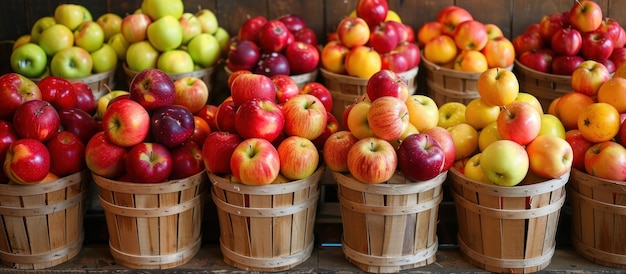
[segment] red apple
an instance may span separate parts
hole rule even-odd
[[[230,164],[230,159],[237,145],[244,140],[237,134],[221,131],[215,131],[208,135],[202,147],[202,153],[205,167],[208,172],[220,175],[231,173]]]
[[[108,141],[103,130],[94,135],[86,145],[85,148],[85,156],[86,166],[95,174],[106,178],[113,179],[118,177],[125,173],[125,161],[127,152],[127,148],[116,145]]]
[[[167,180],[172,172],[173,160],[171,154],[167,148],[161,144],[144,142],[133,146],[127,153],[125,164],[126,172],[133,182],[144,183],[159,183]]]
[[[388,4],[386,0],[359,0],[355,9],[357,16],[364,19],[367,23],[370,28],[372,28],[385,20],[389,9]]]
[[[78,136],[68,131],[62,131],[58,133],[45,143],[50,155],[50,172],[60,177],[64,177],[71,174],[81,171],[85,165],[85,145],[78,137]]]
[[[30,100],[42,100],[42,95],[38,86],[31,80],[17,73],[8,73],[0,76],[0,102],[2,102],[2,106],[0,109],[0,119],[5,120],[11,120],[17,107],[23,103]]]
[[[294,37],[295,41],[303,42],[309,44],[313,45],[315,47],[319,46],[318,45],[318,40],[317,35],[314,30],[308,27],[299,30],[294,33]]]
[[[121,26],[121,32],[124,38],[129,44],[142,41],[147,40],[147,27],[152,23],[152,19],[148,15],[141,13],[133,13],[125,16],[122,21]]]
[[[285,120],[284,131],[287,135],[294,135],[306,138],[312,140],[318,137],[324,132],[327,122],[327,112],[321,100],[310,94],[299,94],[285,103],[282,108]]]
[[[566,27],[558,30],[553,34],[550,41],[551,47],[555,54],[559,55],[572,56],[576,55],[580,50],[582,46],[582,36],[579,31],[575,29],[570,27]]]
[[[301,180],[309,177],[317,170],[320,158],[319,152],[310,139],[298,136],[289,136],[282,140],[276,149],[280,160],[280,173],[288,179],[291,180]]]
[[[202,150],[202,146],[207,136],[212,132],[209,125],[204,119],[204,118],[197,116],[194,115],[194,131],[192,135],[186,143],[192,142],[196,143]]]
[[[473,16],[466,9],[456,6],[447,6],[440,10],[435,20],[443,25],[442,33],[447,34],[445,35],[453,36],[457,26],[459,23],[469,20],[473,20]]]
[[[147,110],[151,111],[163,106],[172,105],[175,99],[176,93],[174,83],[168,75],[164,72],[155,68],[150,68],[141,71],[136,74],[129,85],[130,98],[138,102]]]
[[[613,141],[606,141],[594,144],[585,152],[585,171],[589,174],[600,178],[609,180],[622,181],[626,180],[626,149],[621,145]]]
[[[172,163],[172,171],[170,177],[172,179],[180,179],[189,177],[194,175],[205,170],[204,161],[201,148],[195,142],[190,142],[179,147],[171,151]]]
[[[274,82],[276,90],[276,99],[275,99],[278,104],[282,104],[298,94],[299,94],[299,90],[298,85],[290,76],[282,74],[281,74],[270,77],[273,82]]]
[[[21,138],[32,138],[44,142],[53,137],[60,129],[60,118],[56,109],[48,102],[40,100],[30,100],[18,106],[13,117],[13,125],[16,132]]]
[[[592,1],[588,0],[584,0],[580,1],[576,1],[572,6],[569,12],[569,22],[576,28],[582,32],[588,32],[596,30],[600,26],[602,22],[603,15],[600,6],[596,3]]]
[[[296,41],[286,46],[284,55],[287,59],[289,63],[291,74],[295,75],[307,73],[314,71],[318,68],[320,58],[320,54],[318,50],[314,45],[303,42]]]
[[[456,147],[452,136],[450,132],[444,128],[436,126],[428,129],[422,133],[429,135],[435,139],[443,149],[445,158],[444,164],[441,171],[446,171],[450,169],[453,165],[456,157]]]
[[[268,20],[260,30],[258,34],[258,44],[262,52],[280,52],[285,49],[288,43],[289,31],[285,25],[279,20]]]
[[[157,109],[150,114],[149,125],[154,141],[168,148],[176,147],[188,141],[194,133],[195,123],[193,114],[186,108],[180,105],[173,105],[169,106],[165,106]]]
[[[391,20],[389,22],[389,20],[384,23],[390,25],[395,28],[398,36],[398,43],[406,42],[409,43],[414,43],[416,42],[415,35],[416,37],[415,32],[411,26],[404,24],[403,23]]]
[[[310,82],[305,84],[299,89],[299,94],[310,94],[318,98],[322,103],[327,111],[332,111],[333,105],[333,101],[332,94],[328,88],[322,84],[317,82]]]
[[[130,147],[138,144],[144,141],[148,135],[150,128],[150,116],[144,107],[141,106],[138,102],[128,99],[122,99],[114,102],[107,108],[102,119],[102,124],[105,135],[108,141],[116,145],[124,147]]]
[[[215,119],[218,131],[224,131],[232,133],[237,133],[235,126],[235,115],[238,107],[234,104],[233,100],[225,100],[217,107],[217,111],[215,113]]]
[[[241,26],[238,31],[237,36],[240,41],[247,40],[255,43],[259,41],[258,40],[259,33],[261,29],[268,21],[265,17],[261,16],[256,16],[246,20]]]
[[[370,36],[368,43],[373,49],[382,54],[387,53],[393,50],[397,46],[400,41],[400,39],[395,27],[387,22],[381,22],[373,27],[371,31]]]
[[[519,62],[528,67],[534,70],[545,73],[549,73],[552,65],[553,55],[552,51],[548,49],[541,49],[536,51],[529,51],[522,53],[519,57]]]
[[[581,133],[578,129],[571,129],[566,132],[565,139],[570,145],[572,149],[573,155],[572,167],[582,171],[586,170],[585,169],[584,162],[585,154],[588,148],[594,144],[583,137]]]
[[[322,154],[326,165],[330,170],[338,172],[349,172],[348,166],[347,159],[348,152],[350,149],[358,140],[350,131],[346,130],[341,130],[330,135],[324,145],[322,149]]]
[[[317,148],[321,151],[326,141],[329,137],[329,136],[338,131],[340,127],[339,122],[336,117],[331,113],[333,112],[328,111],[327,114],[327,124],[323,133],[319,136],[312,140],[312,141]]]
[[[296,14],[292,13],[290,13],[279,17],[278,20],[281,21],[290,32],[295,33],[298,31],[307,27],[305,20],[300,16]]]
[[[93,91],[89,85],[83,82],[72,82],[76,95],[76,102],[75,107],[80,109],[86,112],[91,115],[95,115],[97,108],[97,99],[94,95]]]
[[[3,162],[6,157],[6,154],[8,149],[11,144],[19,139],[19,137],[13,128],[12,124],[8,121],[0,120],[0,158]],[[0,184],[8,183],[8,179],[5,175],[3,170],[0,170]]]
[[[40,182],[48,175],[50,167],[50,153],[44,144],[38,140],[30,138],[23,138],[12,143],[9,147],[6,153],[6,157],[4,161],[4,174],[12,181],[19,184],[35,184]]]
[[[199,112],[207,103],[209,98],[209,89],[206,83],[202,79],[195,77],[189,76],[187,77],[180,78],[174,81],[175,93],[175,98],[173,104],[183,106],[187,108],[191,113],[195,114]]]
[[[392,96],[382,96],[373,101],[370,106],[367,116],[367,122],[374,136],[384,140],[390,141],[398,139],[405,131],[409,123],[409,119],[408,108],[404,101]]]
[[[398,169],[402,171],[408,178],[414,181],[424,181],[432,179],[442,172],[445,162],[445,152],[437,140],[430,135],[421,133],[408,135],[401,143],[397,151],[398,163]]]
[[[407,100],[409,96],[409,92],[407,83],[403,80],[401,76],[394,72],[390,70],[380,70],[370,77],[367,83],[366,88],[366,92],[368,97],[372,102],[381,97],[385,96],[389,96],[394,97],[398,99],[403,102]]]
[[[584,60],[584,58],[578,55],[567,56],[563,55],[564,56],[555,56],[552,61],[551,68],[551,73],[561,75],[571,76],[573,72]]]
[[[270,77],[281,74],[287,75],[291,75],[291,70],[290,66],[289,61],[286,56],[282,53],[279,52],[263,53],[254,69],[254,73],[264,75]]]
[[[626,66],[626,47],[621,47],[617,48],[614,48],[613,52],[609,58],[614,64],[617,71],[617,68],[624,66]]]
[[[60,124],[63,130],[70,132],[74,134],[85,144],[91,139],[91,137],[101,130],[101,125],[96,121],[94,117],[90,115],[86,112],[78,108],[70,108],[68,109],[63,109],[58,111],[59,116],[60,120]]]
[[[253,98],[264,98],[272,100],[275,100],[276,96],[276,92],[274,84],[270,77],[258,74],[241,74],[232,81],[231,88],[231,96],[235,106],[241,106],[244,102]]]
[[[598,30],[608,33],[611,37],[615,48],[623,48],[626,43],[626,33],[622,27],[616,19],[612,18],[604,17],[601,24],[598,28]]]
[[[394,147],[387,141],[373,137],[368,137],[358,140],[349,150],[347,156],[347,163],[350,174],[360,181],[366,184],[376,184],[386,182],[394,175],[398,165],[398,158]]]
[[[75,106],[77,101],[76,91],[73,84],[69,80],[62,78],[54,76],[46,76],[37,84],[41,92],[42,96],[42,100],[46,101],[50,103],[57,109],[70,108]]]
[[[283,130],[285,123],[285,119],[282,111],[279,106],[275,103],[273,99],[261,98],[254,98],[244,102],[238,109],[237,109],[234,122],[237,133],[244,139],[253,138],[261,138],[272,142],[278,137]]]
[[[552,13],[544,16],[540,19],[539,26],[539,32],[544,42],[550,44],[551,40],[555,33],[564,28],[568,28],[568,19],[563,12],[558,12],[556,13]]]
[[[265,185],[270,184],[278,177],[280,170],[280,161],[277,149],[267,140],[259,138],[251,138],[243,141],[236,146],[230,159],[230,166],[233,176],[239,181],[247,185]]]
[[[591,97],[596,96],[598,91],[599,87],[611,77],[609,72],[607,68],[601,63],[596,61],[590,60],[585,60],[575,69],[571,76],[571,86],[574,91],[582,93]]]
[[[231,45],[228,49],[226,64],[227,68],[234,72],[242,70],[251,70],[255,67],[259,60],[261,56],[260,50],[258,46],[253,42],[248,40],[241,40]]]
[[[217,106],[212,104],[207,104],[199,111],[195,114],[195,115],[200,117],[204,119],[208,124],[211,130],[211,132],[216,131],[218,130],[215,118],[215,114],[217,110]]]
[[[586,59],[589,59],[601,62],[609,58],[614,50],[613,41],[608,33],[597,30],[583,33],[583,38],[581,52],[582,56]]]
[[[514,101],[503,108],[497,118],[497,127],[501,137],[505,139],[513,141],[521,145],[525,145],[531,142],[539,133],[541,126],[541,114],[529,103],[522,101]]]
[[[397,51],[393,51],[387,53],[381,54],[381,70],[388,70],[393,72],[398,73],[404,72],[410,69],[409,61],[408,61],[406,56],[401,53]]]
[[[514,45],[516,56],[521,56],[525,52],[538,50],[542,48],[544,44],[543,39],[540,34],[536,31],[527,31],[517,36],[511,41]]]
[[[411,69],[418,66],[421,62],[421,54],[418,45],[412,42],[400,42],[399,44],[394,51],[399,53],[405,56],[408,62],[408,69]]]

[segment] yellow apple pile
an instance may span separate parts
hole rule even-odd
[[[115,68],[118,61],[115,48],[107,42],[109,38],[120,31],[121,18],[114,14],[108,13],[102,15],[95,20],[89,10],[78,4],[60,4],[55,9],[53,14],[39,18],[33,25],[30,33],[20,36],[13,45],[11,56],[11,66],[14,71],[30,78],[42,78],[49,75],[70,79],[81,78],[98,73],[107,72]]]
[[[218,25],[217,17],[210,9],[202,8],[195,13],[184,11],[184,4],[182,0],[168,0],[164,1],[144,0],[141,4],[141,8],[135,12],[124,17],[121,25],[120,52],[125,65],[132,71],[141,71],[148,68],[156,68],[168,73],[188,73],[213,66],[220,60],[230,36],[225,29]]]
[[[566,139],[572,146],[574,158],[573,167],[594,176],[604,179],[618,181],[626,181],[626,150],[624,146],[626,142],[626,124],[623,123],[626,111],[626,66],[620,66],[612,76],[603,64],[596,61],[588,60],[581,63],[572,73],[572,91],[559,96],[551,102],[548,112],[561,120],[565,130]]]
[[[436,20],[427,22],[418,29],[417,36],[418,43],[423,50],[424,58],[433,63],[451,69],[468,72],[484,72],[489,68],[500,67],[505,68],[513,65],[515,58],[515,52],[512,42],[504,36],[502,31],[496,24],[484,23],[474,19],[470,12],[463,8],[456,6],[446,6],[437,15]]]
[[[479,75],[477,86],[480,97],[472,100],[467,105],[457,102],[448,102],[439,107],[439,126],[447,128],[453,137],[457,152],[455,166],[466,178],[479,182],[508,186],[534,183],[569,175],[573,160],[573,149],[565,139],[565,127],[555,115],[544,112],[538,99],[531,94],[520,92],[517,78],[511,71],[501,68],[491,68]]]

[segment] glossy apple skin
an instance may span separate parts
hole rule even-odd
[[[290,73],[294,75],[302,74],[311,72],[317,69],[319,65],[320,57],[320,53],[314,45],[299,41],[295,41],[287,46],[284,53],[289,63]]]
[[[144,141],[148,135],[150,128],[150,116],[146,109],[136,101],[128,99],[122,99],[112,102],[105,112],[102,121],[102,130],[104,130],[107,140],[117,145],[127,147],[131,147]]]
[[[425,181],[434,178],[442,172],[445,162],[445,152],[438,142],[431,135],[420,133],[407,136],[400,145],[397,152],[398,162],[398,168],[409,178],[416,181]]]
[[[8,121],[0,120],[0,159],[4,160],[6,156],[7,151],[10,145],[19,139],[19,137],[13,128],[12,124]],[[0,170],[0,184],[8,183],[8,179],[5,174],[4,170]]]
[[[128,150],[126,147],[116,145],[108,141],[103,131],[100,131],[94,135],[86,145],[85,148],[85,156],[86,166],[95,174],[106,178],[113,179],[117,178],[125,173],[125,161]]]
[[[60,177],[64,177],[80,171],[85,167],[85,144],[81,141],[77,135],[68,131],[61,131],[45,143],[50,155],[51,162],[50,165],[50,172]]]
[[[317,148],[321,151],[323,148],[326,141],[329,137],[340,129],[339,121],[337,119],[330,111],[327,111],[327,125],[323,133],[314,139],[312,141]]]
[[[57,110],[75,107],[77,102],[77,96],[74,85],[68,80],[60,77],[52,76],[46,76],[37,84],[42,94],[42,100],[47,101],[53,105]]]
[[[390,179],[395,173],[398,166],[398,158],[394,147],[387,141],[373,137],[367,137],[357,141],[348,151],[347,160],[347,164],[350,172],[355,178],[364,183],[369,184],[376,184],[384,182]]]
[[[274,84],[270,77],[258,74],[241,74],[232,81],[231,88],[231,96],[233,101],[236,106],[239,106],[248,100],[255,98],[264,98],[272,100],[275,100],[276,92]]]
[[[222,131],[215,131],[208,135],[202,147],[202,152],[206,170],[209,172],[221,175],[231,173],[230,164],[230,158],[236,146],[244,140],[239,135]]]
[[[327,122],[327,111],[320,100],[316,97],[310,94],[299,94],[284,104],[282,109],[285,119],[284,132],[288,135],[297,135],[312,140],[318,137],[324,132]]]
[[[74,134],[85,144],[90,140],[92,136],[96,133],[101,130],[101,126],[95,119],[95,118],[83,110],[78,108],[71,108],[67,109],[63,109],[58,112],[59,114],[61,125],[64,131],[70,132]]]
[[[262,54],[254,70],[254,73],[264,75],[268,77],[272,77],[276,75],[291,75],[291,70],[289,61],[285,55],[279,52],[271,52]]]
[[[4,171],[6,176],[12,181],[19,184],[35,184],[40,182],[48,175],[50,167],[50,154],[44,143],[38,140],[30,138],[23,138],[12,143],[9,147],[6,154],[6,158],[4,162]]]
[[[195,122],[192,113],[185,107],[178,105],[172,105],[159,108],[152,113],[150,117],[150,127],[152,135],[156,142],[170,148],[180,145],[187,141],[193,134],[195,127]]]
[[[237,34],[238,40],[248,40],[256,43],[258,40],[258,33],[268,21],[266,17],[260,16],[255,16],[245,21],[239,29]]]
[[[243,141],[239,144],[235,148],[230,159],[230,166],[233,176],[244,184],[249,185],[266,185],[271,183],[278,177],[280,170],[280,161],[278,153],[276,149],[272,143],[264,139],[258,138],[251,138]]]
[[[76,102],[75,107],[83,110],[91,115],[95,115],[97,108],[97,101],[92,90],[90,86],[82,82],[72,82],[76,93]]]
[[[186,144],[171,151],[172,160],[172,171],[170,177],[172,179],[179,179],[189,177],[205,170],[204,160],[203,158],[202,151],[198,144],[191,142]]]
[[[175,99],[175,95],[176,93],[174,83],[165,72],[154,68],[150,68],[141,71],[135,75],[129,86],[130,98],[140,103],[146,110],[151,111],[163,106],[172,105]]]
[[[151,143],[145,142],[133,146],[128,152],[125,163],[126,172],[133,181],[139,183],[159,183],[167,180],[171,174],[172,171],[173,161],[171,154],[167,147],[157,143]]]
[[[254,98],[243,103],[237,110],[235,116],[235,126],[237,131],[244,139],[253,138],[262,138],[272,142],[282,133],[285,123],[285,119],[282,111],[278,105],[273,100],[264,98]]]
[[[21,138],[32,138],[44,142],[48,140],[58,132],[60,128],[60,118],[56,109],[48,102],[40,100],[33,100],[25,102],[16,109],[13,119],[13,125],[15,130]]]
[[[287,28],[284,23],[279,20],[270,20],[260,29],[258,36],[258,44],[260,47],[262,52],[280,52],[284,50],[288,43],[288,39],[290,32]]]
[[[227,56],[226,65],[229,69],[233,72],[241,70],[252,70],[257,64],[261,57],[261,53],[260,49],[254,42],[247,40],[240,40],[230,45]]]
[[[0,102],[2,102],[2,108],[0,108],[0,119],[10,121],[12,118],[14,113],[18,106],[27,101],[36,99],[41,101],[42,97],[41,92],[38,86],[31,80],[17,73],[8,73],[0,76]]]
[[[322,102],[324,106],[327,111],[333,111],[333,103],[332,94],[328,88],[322,84],[317,82],[310,82],[301,87],[298,94],[310,94],[318,98]]]

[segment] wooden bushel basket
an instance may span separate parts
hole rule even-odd
[[[448,102],[459,102],[466,105],[472,100],[480,97],[477,86],[477,81],[481,73],[477,72],[468,72],[460,71],[438,65],[429,61],[424,57],[422,63],[426,70],[426,81],[428,90],[428,94],[435,102],[439,106],[440,106]],[[513,65],[504,69],[513,70]]]
[[[234,267],[248,271],[276,272],[289,270],[307,260],[312,253],[314,246],[314,236],[313,232],[319,195],[319,181],[324,173],[323,165],[308,178],[287,183],[258,186],[249,186],[238,183],[233,183],[229,179],[210,173],[209,177],[213,185],[212,190],[212,198],[217,207],[220,227],[220,245],[225,263]]]
[[[571,84],[571,76],[551,74],[540,72],[527,67],[521,63],[516,58],[515,63],[515,67],[516,75],[520,84],[520,91],[528,93],[535,96],[539,101],[543,107],[545,112],[547,113],[550,103],[555,99],[569,92],[573,91]]]
[[[361,96],[367,94],[366,89],[369,78],[362,78],[346,75],[333,73],[320,67],[321,73],[324,79],[325,85],[331,93],[333,98],[333,107],[332,112],[335,117],[340,118],[346,108],[357,100]],[[414,94],[417,89],[416,77],[418,73],[419,67],[414,68],[398,74],[407,84],[409,89],[409,94]]]
[[[626,238],[626,188],[626,182],[601,179],[578,170],[573,169],[568,188],[572,212],[572,240],[575,250],[582,256],[595,263],[607,266],[626,269],[626,246],[624,242]]]
[[[167,269],[182,265],[191,260],[199,250],[201,243],[201,234],[202,212],[207,189],[207,177],[204,171],[192,176],[178,180],[173,180],[161,183],[151,184],[124,182],[107,179],[92,173],[92,177],[99,188],[99,199],[104,210],[109,236],[109,243],[110,251],[116,263],[133,269]]]
[[[388,182],[380,184],[366,184],[357,180],[349,174],[332,172],[338,186],[338,196],[341,209],[343,227],[342,248],[347,260],[360,269],[372,273],[393,273],[429,264],[435,262],[438,248],[437,227],[439,205],[443,198],[442,185],[447,176],[447,171],[430,180],[418,182],[414,181],[408,181],[405,176],[400,173],[395,174]]]
[[[559,178],[550,180],[543,179],[529,174],[523,183],[510,187],[494,185],[470,180],[463,176],[456,168],[451,168],[452,193],[456,206],[458,225],[458,241],[461,251],[466,259],[472,264],[488,271],[500,273],[530,273],[539,271],[547,267],[550,263],[555,250],[556,242],[555,238],[561,209],[565,201],[566,193],[565,186],[568,180],[570,173]]]
[[[7,266],[18,269],[42,269],[52,267],[68,261],[77,255],[82,247],[84,236],[83,226],[84,204],[90,172],[86,170],[53,181],[34,185],[0,185],[0,222],[3,232],[0,237],[0,261]]]

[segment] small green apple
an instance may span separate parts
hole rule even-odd
[[[179,21],[181,25],[183,33],[183,37],[182,44],[187,45],[189,41],[197,35],[202,34],[202,29],[200,23],[193,13],[183,13]]]
[[[147,31],[147,35],[148,39],[153,46],[158,50],[162,52],[178,48],[182,44],[183,34],[181,25],[179,21],[174,16],[166,15],[153,22],[148,26]]]
[[[115,13],[106,13],[97,18],[96,22],[100,25],[103,30],[105,38],[105,41],[109,41],[110,37],[117,33],[121,33],[121,25],[123,18]]]
[[[502,186],[514,186],[520,183],[526,176],[529,170],[529,157],[524,147],[516,142],[510,140],[502,139],[494,142],[487,146],[482,152],[480,163],[482,171],[489,181]]]
[[[126,51],[128,50],[129,44],[124,38],[123,34],[121,33],[116,33],[110,37],[107,42],[107,44],[111,45],[115,51],[117,55],[117,59],[120,61],[124,61],[126,57]]]
[[[44,30],[56,24],[57,23],[53,16],[45,16],[40,18],[36,21],[31,29],[31,36],[32,42],[37,43],[39,38],[39,37]]]
[[[217,18],[213,12],[211,10],[207,9],[200,9],[195,15],[198,19],[199,20],[202,27],[202,32],[206,33],[213,34],[217,31],[218,27],[219,27]]]
[[[62,24],[56,24],[44,30],[39,36],[38,43],[42,48],[46,52],[47,56],[52,57],[57,52],[63,49],[71,47],[74,45],[74,35],[69,28]]]
[[[157,68],[167,73],[188,73],[194,71],[194,63],[189,53],[183,50],[176,49],[163,52],[159,57],[157,63]]]
[[[167,15],[174,17],[175,19],[179,19],[182,15],[184,11],[184,5],[182,0],[143,0],[141,6],[141,11],[145,14],[149,16],[153,20],[157,20]]]
[[[157,60],[159,56],[159,51],[154,48],[149,41],[140,41],[129,45],[127,50],[125,59],[129,69],[135,71],[139,71],[143,70],[147,68],[155,68],[157,64]]]
[[[62,50],[56,53],[51,60],[50,63],[51,74],[54,76],[70,79],[80,78],[89,76],[91,74],[93,66],[93,62],[88,51],[80,47],[74,46]]]
[[[83,48],[89,52],[92,52],[98,49],[103,45],[104,41],[104,33],[102,29],[98,23],[91,21],[85,21],[78,26],[74,32],[74,41],[75,45]]]
[[[34,78],[38,77],[45,71],[47,64],[47,58],[46,54],[42,48],[38,45],[33,43],[28,43],[18,48],[11,52],[10,61],[11,67],[13,71],[23,75],[30,78]]]
[[[107,44],[103,44],[100,48],[90,53],[93,61],[93,73],[99,73],[109,71],[115,68],[118,60],[117,58],[117,54],[115,50],[111,45]]]
[[[213,35],[218,41],[222,50],[222,52],[226,52],[226,45],[227,47],[229,41],[231,38],[228,32],[222,27],[218,27],[216,31]]]
[[[75,29],[83,22],[85,18],[84,9],[81,5],[73,4],[59,4],[55,9],[54,13],[54,17],[57,23],[64,25],[73,31]]]
[[[210,67],[215,65],[220,58],[221,54],[221,48],[217,39],[212,35],[207,33],[203,33],[198,35],[191,40],[188,45],[187,50],[194,62],[204,68]]]

